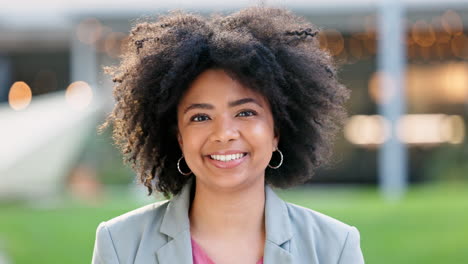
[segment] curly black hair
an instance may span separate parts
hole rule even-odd
[[[315,169],[329,161],[333,139],[347,115],[344,104],[349,97],[349,90],[338,81],[336,67],[330,54],[320,48],[318,39],[319,27],[283,8],[250,7],[226,16],[217,14],[206,17],[182,11],[174,11],[159,17],[155,22],[141,22],[134,26],[126,41],[119,65],[105,69],[113,77],[115,106],[102,125],[101,130],[112,124],[114,142],[119,146],[124,156],[124,161],[136,171],[137,177],[148,189],[149,195],[154,191],[162,192],[167,198],[178,193],[189,178],[180,174],[177,169],[176,164],[182,153],[177,140],[177,104],[192,81],[202,72],[211,68],[223,69],[236,80],[263,95],[270,102],[276,131],[281,137],[278,147],[284,155],[284,164],[278,169],[265,169],[265,182],[275,187],[285,188],[305,182],[311,178]]]

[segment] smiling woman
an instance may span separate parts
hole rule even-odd
[[[116,142],[150,194],[154,191],[162,192],[170,200],[149,205],[102,223],[98,227],[93,258],[93,263],[319,263],[363,263],[358,229],[315,211],[282,201],[271,188],[295,186],[311,178],[315,169],[329,160],[332,140],[346,115],[343,105],[350,92],[338,82],[330,55],[319,49],[316,26],[286,10],[273,8],[247,8],[231,15],[206,17],[180,12],[174,12],[157,20],[136,25],[130,33],[121,65],[106,70],[114,76],[116,105],[102,127],[112,125]]]

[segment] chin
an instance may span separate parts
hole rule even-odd
[[[213,188],[222,189],[226,191],[233,190],[237,190],[251,187],[254,182],[256,182],[256,179],[250,177],[246,177],[237,175],[230,175],[224,174],[226,175],[219,175],[215,177],[208,179],[198,180],[202,181],[207,184]]]

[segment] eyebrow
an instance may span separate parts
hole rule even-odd
[[[229,102],[228,105],[229,107],[233,107],[248,103],[252,103],[256,104],[260,107],[263,108],[263,107],[258,101],[253,98],[243,98],[241,99]],[[184,110],[184,114],[189,111],[193,109],[208,109],[210,110],[214,109],[214,106],[210,104],[204,103],[196,103],[190,105]]]

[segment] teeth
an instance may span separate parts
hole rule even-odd
[[[242,153],[237,153],[239,154],[222,155],[210,155],[211,158],[215,160],[224,161],[229,161],[241,158],[245,155]]]

